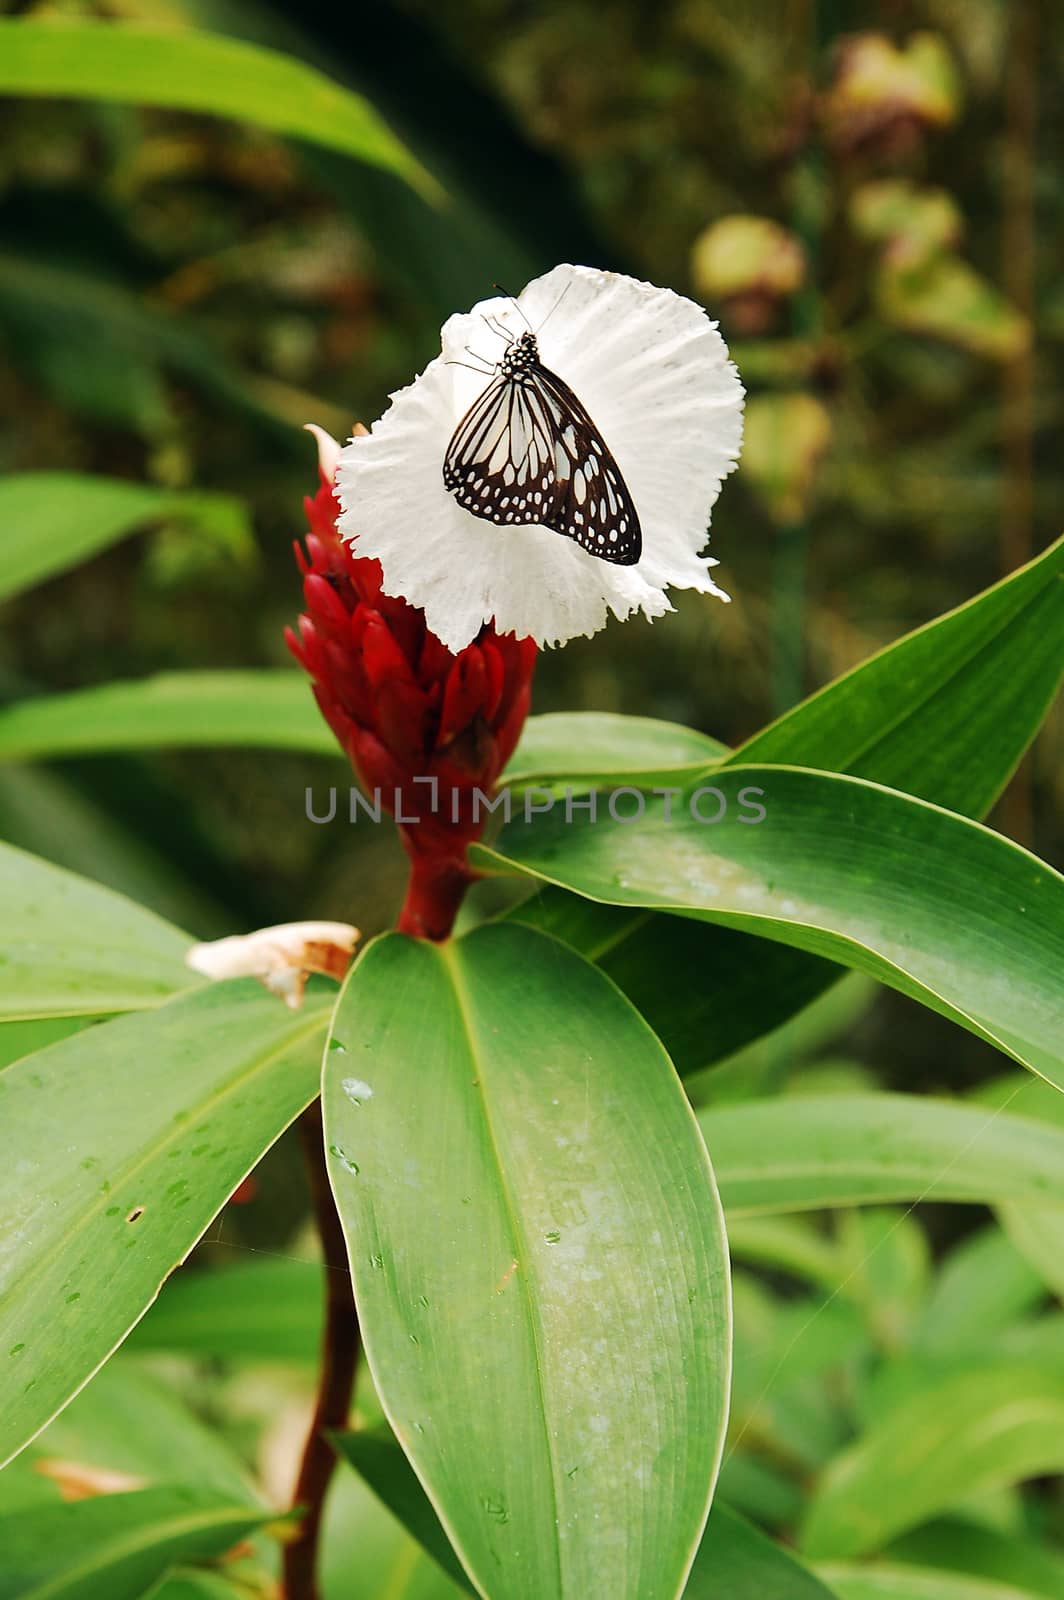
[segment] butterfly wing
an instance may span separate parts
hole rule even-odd
[[[445,454],[443,473],[445,487],[475,516],[497,523],[525,524],[542,522],[546,495],[554,495],[547,469],[549,445],[539,417],[535,416],[528,388],[511,378],[496,375],[459,423]]]
[[[619,565],[633,565],[641,555],[641,534],[638,516],[619,469],[581,402],[562,380],[538,362],[520,377],[496,375],[460,421],[446,451],[443,470],[444,485],[471,514],[499,524],[547,526],[572,539],[592,555]]]
[[[589,414],[570,387],[550,370],[537,363],[534,373],[538,393],[549,416],[554,444],[555,505],[552,514],[543,522],[576,542],[594,556],[619,565],[635,565],[642,553],[641,527],[634,503],[620,470]]]

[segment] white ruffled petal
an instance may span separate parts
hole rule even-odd
[[[652,619],[672,609],[666,587],[691,587],[727,598],[708,575],[712,561],[701,556],[712,506],[723,478],[735,465],[741,439],[742,388],[715,324],[692,301],[636,280],[581,267],[561,266],[527,286],[518,303],[498,297],[450,319],[442,331],[443,352],[412,385],[393,396],[390,408],[367,437],[353,439],[340,454],[337,483],[342,505],[341,532],[357,541],[357,553],[381,560],[385,590],[425,609],[428,626],[454,651],[471,641],[485,622],[548,645],[600,630],[611,612],[622,619],[639,610]],[[499,526],[468,513],[443,486],[442,461],[455,426],[487,384],[489,375],[468,370],[469,348],[493,366],[507,344],[488,324],[488,316],[502,324],[514,339],[530,324],[538,333],[540,360],[571,387],[593,418],[623,475],[643,525],[643,552],[638,564],[627,568],[600,560],[551,529],[535,525]]]

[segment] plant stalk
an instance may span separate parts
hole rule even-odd
[[[438,942],[450,936],[461,903],[475,875],[462,858],[432,856],[412,853],[406,897],[397,922],[398,932]]]
[[[345,1241],[326,1171],[321,1103],[318,1099],[304,1111],[299,1124],[314,1214],[322,1245],[325,1311],[317,1399],[292,1502],[304,1511],[297,1535],[283,1550],[283,1593],[286,1600],[321,1600],[317,1574],[320,1534],[325,1497],[336,1463],[336,1455],[326,1436],[328,1430],[343,1429],[347,1424],[352,1401],[360,1340]]]

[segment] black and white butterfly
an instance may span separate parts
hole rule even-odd
[[[498,524],[544,525],[577,542],[588,554],[618,565],[633,565],[641,558],[642,538],[639,518],[622,474],[593,420],[570,387],[540,361],[535,333],[527,331],[510,341],[489,383],[458,424],[444,457],[443,484],[476,517]]]

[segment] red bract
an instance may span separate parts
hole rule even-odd
[[[488,814],[484,805],[516,744],[529,708],[536,649],[534,642],[487,628],[456,656],[428,631],[422,611],[382,592],[382,572],[377,560],[359,558],[337,532],[335,520],[339,507],[325,473],[318,494],[305,500],[309,527],[304,550],[296,543],[296,554],[304,579],[305,610],[296,630],[286,629],[288,646],[312,678],[317,703],[348,757],[369,799],[396,817],[399,833],[411,860],[411,879],[398,927],[403,931],[435,939],[446,937],[472,874],[466,859],[467,846],[482,833]]]

